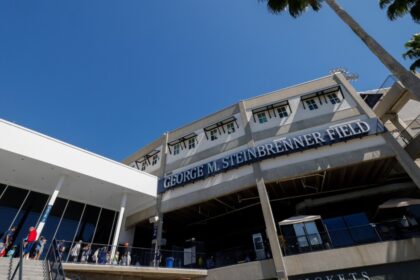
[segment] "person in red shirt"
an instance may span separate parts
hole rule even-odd
[[[37,238],[37,232],[35,228],[36,227],[31,226],[29,229],[29,231],[28,235],[26,239],[24,251],[24,257],[27,259],[29,259],[30,253],[35,242]]]

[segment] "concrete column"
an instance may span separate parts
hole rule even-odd
[[[121,227],[123,220],[125,210],[127,198],[127,194],[125,193],[124,193],[121,200],[121,204],[119,213],[115,229],[114,234],[114,236],[112,244],[111,254],[110,259],[113,260],[115,255],[116,250],[118,245],[119,235],[120,235]]]
[[[47,206],[39,223],[36,229],[37,233],[37,238],[42,235],[41,234],[43,229],[54,204],[61,189],[61,188],[65,181],[65,175],[62,175],[57,183],[52,195],[51,196],[48,202]]]
[[[265,183],[263,178],[260,176],[256,180],[258,192],[260,200],[265,223],[266,227],[266,233],[269,240],[270,246],[271,251],[275,266],[276,271],[277,279],[288,279],[284,262],[283,254],[282,253],[274,218],[272,211],[270,202]],[[257,170],[256,174],[261,173],[259,166],[253,169]]]
[[[266,233],[269,240],[271,252],[273,257],[277,278],[287,280],[288,278],[286,271],[286,268],[284,264],[284,260],[278,236],[274,218],[271,207],[270,201],[262,174],[261,168],[259,163],[253,163],[253,169],[263,214],[263,216],[266,228]],[[248,142],[248,147],[254,147],[255,143],[248,119],[246,113],[246,106],[244,101],[239,102],[239,108],[241,113],[241,117],[244,127],[245,132]]]

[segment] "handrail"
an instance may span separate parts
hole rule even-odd
[[[47,266],[50,277],[51,280],[64,280],[66,279],[64,270],[62,264],[61,256],[57,250],[58,244],[56,240],[54,239],[52,243],[51,249],[48,252],[48,254],[46,260],[48,264]]]
[[[399,130],[397,129],[398,134],[396,137],[397,141],[400,138],[404,143],[406,146],[415,138],[416,138],[419,133],[418,131],[415,135],[410,135],[409,132],[409,128],[411,131],[413,124],[418,123],[420,124],[420,114],[410,122],[403,130]],[[405,133],[408,133],[409,137],[406,137],[407,134]]]
[[[25,241],[24,238],[21,242],[20,247],[20,252],[19,261],[10,280],[13,280],[16,274],[18,269],[19,269],[19,280],[22,280],[23,278],[23,265],[24,245],[23,245]]]

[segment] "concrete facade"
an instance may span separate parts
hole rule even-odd
[[[264,279],[277,278],[296,279],[300,275],[311,274],[328,270],[380,265],[397,262],[407,262],[419,259],[417,240],[386,242],[300,255],[283,257],[280,247],[275,219],[272,214],[266,183],[280,182],[305,177],[318,172],[325,172],[369,162],[396,159],[404,172],[410,176],[413,182],[385,186],[374,190],[362,190],[368,195],[372,195],[380,189],[385,193],[391,193],[396,189],[401,191],[410,190],[415,186],[420,187],[418,167],[407,152],[398,143],[390,133],[386,132],[367,136],[269,159],[217,174],[184,186],[166,190],[161,195],[161,204],[159,210],[163,217],[168,213],[242,191],[256,186],[258,190],[259,202],[262,208],[266,232],[275,261],[262,261],[235,265],[231,267],[211,269],[207,279]],[[344,123],[361,120],[378,119],[377,126],[381,126],[383,122],[389,122],[391,114],[397,114],[404,122],[400,128],[405,130],[407,121],[413,121],[413,115],[420,114],[418,105],[398,82],[390,89],[379,91],[384,95],[374,108],[370,108],[345,78],[340,73],[242,101],[176,130],[170,132],[126,159],[124,163],[136,167],[140,161],[153,151],[160,151],[160,162],[143,167],[145,171],[157,175],[162,178],[237,152],[247,147],[252,147],[285,137],[297,136],[315,129],[323,129]],[[126,226],[132,227],[157,213],[154,207],[147,207],[127,217]],[[311,207],[324,199],[308,200],[296,206],[296,209],[303,209],[311,203]],[[318,106],[315,110],[308,109],[307,99],[313,99]],[[341,195],[345,200],[357,196],[355,192]],[[336,94],[336,103],[328,94],[332,89]],[[407,253],[403,256],[394,254],[400,249]],[[413,143],[407,150],[418,151]],[[288,113],[284,118],[280,115],[282,110]]]

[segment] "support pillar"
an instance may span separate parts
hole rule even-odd
[[[163,226],[163,215],[161,207],[162,203],[163,195],[162,193],[158,194],[156,202],[156,212],[157,220],[154,225],[153,239],[155,240],[154,253],[153,263],[154,267],[159,266],[160,252],[160,248],[162,240]],[[159,171],[159,176],[164,177],[166,170],[166,161],[168,150],[168,145],[169,133],[165,133],[162,139],[162,149],[161,168]]]
[[[110,259],[113,260],[115,255],[118,244],[119,237],[120,233],[125,210],[127,198],[127,194],[125,193],[124,193],[121,200],[121,204],[119,213],[115,229],[114,234],[114,236],[112,244],[111,254]]]
[[[269,240],[270,246],[271,251],[276,271],[277,279],[287,280],[288,278],[279,240],[276,226],[269,198],[264,180],[261,176],[256,176],[256,180],[258,192],[262,209],[264,219],[266,228],[266,233]],[[261,172],[259,167],[256,168],[254,166],[254,171],[256,175]],[[257,171],[255,172],[255,168]]]
[[[53,193],[50,198],[48,202],[47,206],[37,227],[36,229],[37,233],[37,240],[41,235],[42,231],[45,225],[49,215],[60,191],[63,184],[64,184],[65,180],[65,175],[62,175],[57,183]]]
[[[161,210],[161,208],[162,194],[159,194],[157,198],[157,218],[158,218],[154,225],[154,230],[155,236],[153,236],[155,241],[154,256],[153,263],[154,267],[158,267],[159,266],[160,252],[160,248],[162,240],[163,220],[163,214]]]
[[[269,198],[263,176],[262,175],[261,167],[259,163],[253,163],[253,169],[256,182],[264,220],[266,228],[266,233],[269,240],[272,255],[275,267],[277,279],[288,280],[287,272],[286,271],[286,267],[281,249],[276,226]],[[239,103],[239,107],[243,124],[249,147],[255,147],[255,143],[252,132],[250,126],[248,117],[246,111],[246,105],[244,100]]]

